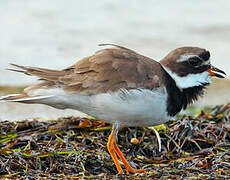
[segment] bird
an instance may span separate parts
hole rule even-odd
[[[24,89],[23,93],[4,96],[1,101],[45,104],[60,109],[75,109],[81,111],[102,121],[112,124],[111,132],[108,138],[107,148],[119,174],[125,174],[118,159],[122,160],[126,174],[145,172],[145,169],[135,169],[128,162],[119,148],[116,141],[118,132],[120,128],[125,126],[132,127],[144,127],[162,124],[168,121],[204,94],[206,88],[211,82],[211,77],[225,78],[226,73],[212,65],[210,61],[210,52],[202,48],[189,46],[177,48],[169,53],[162,60],[157,61],[140,54],[135,51],[125,47],[113,44],[100,44],[100,46],[111,46],[102,49],[89,56],[78,61],[73,65],[67,68],[60,70],[56,70],[37,67],[33,67],[11,64],[14,68],[8,69],[10,70],[23,73],[27,75],[35,76],[39,78],[39,82]]]

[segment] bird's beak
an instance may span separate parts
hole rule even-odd
[[[206,71],[211,75],[209,76],[214,76],[220,78],[225,78],[223,75],[219,74],[218,73],[221,73],[225,75],[227,74],[223,71],[213,66],[211,66],[211,68]],[[217,73],[215,72],[219,72]]]

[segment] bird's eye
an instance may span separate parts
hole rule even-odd
[[[193,57],[189,59],[188,62],[189,64],[193,66],[197,66],[201,64],[202,63],[201,59],[200,59],[197,57]]]

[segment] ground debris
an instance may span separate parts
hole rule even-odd
[[[91,119],[70,117],[68,118],[61,118],[55,121],[42,121],[38,119],[31,121],[11,122],[5,121],[0,123],[0,178],[23,178],[32,179],[36,178],[61,179],[140,179],[159,178],[176,179],[191,178],[202,179],[200,178],[213,179],[220,178],[224,179],[230,178],[230,104],[227,105],[217,106],[207,112],[202,112],[196,117],[184,116],[177,121],[171,121],[166,124],[167,131],[159,132],[162,142],[162,151],[159,153],[156,137],[153,130],[146,128],[124,128],[119,132],[118,139],[118,144],[125,156],[134,168],[146,168],[148,170],[144,173],[129,175],[118,175],[114,164],[106,149],[107,139],[110,132],[111,126],[101,121]],[[139,143],[132,143],[134,138]]]

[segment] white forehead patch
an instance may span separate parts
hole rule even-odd
[[[188,54],[184,55],[181,55],[180,57],[176,62],[180,63],[178,62],[184,62],[188,60],[189,58],[196,57],[200,59],[202,59],[198,56],[193,54]],[[210,65],[210,58],[209,60],[203,61],[201,65],[199,66],[206,65]]]
[[[162,65],[163,67],[170,76],[175,80],[176,84],[179,89],[184,89],[192,87],[199,86],[205,83],[211,83],[211,76],[210,76],[209,72],[205,71],[201,73],[195,74],[189,74],[186,76],[181,77],[176,74],[166,67]]]
[[[205,61],[200,65],[210,65],[211,64],[210,59]]]
[[[194,57],[198,57],[200,59],[197,55],[191,54],[187,54],[185,55],[181,55],[179,59],[178,58],[177,62],[184,62],[188,60],[189,58]]]

